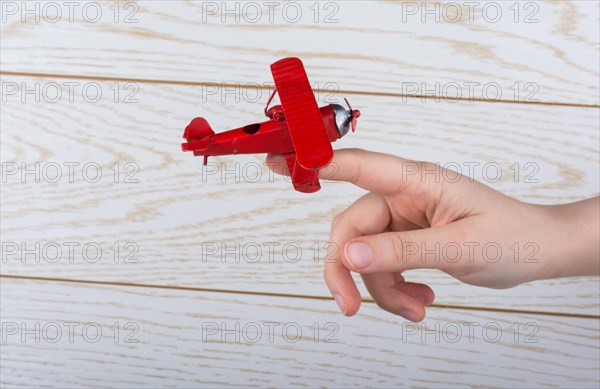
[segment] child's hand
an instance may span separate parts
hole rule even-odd
[[[320,178],[349,182],[370,191],[333,219],[330,238],[332,243],[324,271],[325,281],[344,315],[353,316],[358,310],[362,299],[349,271],[360,272],[370,294],[381,308],[416,322],[425,317],[425,307],[434,301],[434,293],[428,285],[406,282],[402,274],[405,270],[425,268],[439,269],[468,284],[496,288],[509,288],[528,281],[565,276],[598,274],[598,198],[561,206],[541,206],[520,202],[469,178],[430,163],[410,161],[395,156],[356,149],[337,150],[330,168],[320,171]],[[278,173],[287,174],[286,163],[282,155],[268,155],[269,165]]]

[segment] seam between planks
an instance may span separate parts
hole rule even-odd
[[[21,280],[68,283],[128,287],[161,289],[187,291],[192,292],[203,292],[233,294],[288,298],[316,300],[333,300],[333,297],[319,296],[251,291],[220,289],[193,287],[163,285],[139,283],[131,283],[111,281],[85,280],[79,279],[27,276],[0,274],[0,278]],[[442,309],[449,309],[475,311],[503,313],[522,314],[588,319],[596,320],[600,319],[600,315],[559,312],[526,310],[502,308],[493,308],[477,306],[469,306],[438,304],[431,304],[427,308]],[[367,299],[363,298],[361,302],[368,303],[374,303],[373,299]]]
[[[14,76],[34,78],[70,79],[102,81],[125,82],[134,82],[144,84],[154,84],[177,85],[205,87],[218,84],[226,88],[235,88],[234,84],[211,82],[172,80],[166,80],[135,78],[99,76],[91,75],[77,75],[46,73],[18,72],[12,71],[1,71],[0,76]],[[585,108],[600,108],[600,104],[591,104],[539,101],[492,100],[481,98],[464,98],[453,98],[453,101],[458,101],[490,103],[551,106]],[[355,95],[385,97],[432,100],[441,98],[441,96],[437,96],[414,94],[409,95],[400,93],[367,91],[343,90],[337,90],[336,93],[347,95]],[[271,90],[269,86],[251,85],[245,85],[245,88],[251,90]],[[332,92],[329,90],[316,88],[312,91],[323,93]]]

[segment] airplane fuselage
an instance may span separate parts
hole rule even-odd
[[[224,132],[210,135],[203,139],[196,140],[206,145],[201,149],[194,149],[193,151],[195,156],[215,156],[237,154],[274,153],[289,153],[295,151],[285,118],[281,120],[273,119],[260,123],[252,124]],[[334,111],[331,105],[320,107],[320,111],[330,142],[333,142],[340,138],[339,132],[336,126]]]

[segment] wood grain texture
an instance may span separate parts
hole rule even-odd
[[[181,133],[191,118],[204,115],[217,132],[260,119],[273,82],[267,65],[284,56],[302,57],[321,103],[341,102],[346,95],[362,113],[358,129],[333,147],[357,147],[436,162],[469,175],[521,200],[547,204],[569,202],[600,193],[600,38],[598,31],[600,4],[594,1],[518,2],[482,2],[474,8],[474,21],[463,3],[459,19],[450,3],[337,1],[333,2],[280,2],[270,23],[263,4],[260,21],[251,23],[258,2],[77,2],[72,22],[64,3],[58,2],[62,16],[55,24],[49,2],[2,2],[0,73],[2,104],[0,143],[2,164],[0,294],[2,387],[216,387],[476,387],[598,387],[600,383],[600,285],[596,277],[549,280],[500,291],[466,286],[435,270],[407,272],[407,279],[431,284],[438,298],[421,325],[409,324],[366,301],[355,318],[341,317],[321,277],[330,219],[365,192],[347,184],[324,181],[322,191],[309,197],[295,192],[283,178],[270,176],[261,156],[219,157],[203,172],[200,159],[180,152]],[[422,7],[437,7],[442,20],[421,22]],[[84,164],[102,169],[97,183],[83,177]],[[30,14],[20,21],[23,7],[39,7],[39,22]],[[293,15],[297,6],[303,14],[292,24],[282,14]],[[88,100],[99,90],[103,97],[92,103],[81,95],[85,87]],[[503,13],[498,22],[485,19],[494,16],[496,3]],[[31,252],[7,253],[22,244]],[[63,171],[57,182],[50,182],[59,165]],[[100,21],[89,21],[99,5]],[[430,95],[427,101],[402,95]],[[67,165],[75,164],[71,183]],[[53,101],[58,86],[63,98]]]
[[[273,84],[267,65],[284,56],[298,56],[304,60],[311,80],[316,87],[325,88],[333,84],[342,90],[455,96],[458,83],[461,97],[495,99],[499,87],[502,100],[520,101],[531,100],[598,105],[600,101],[599,76],[600,38],[598,34],[599,4],[593,1],[511,2],[480,2],[472,9],[463,3],[460,9],[443,2],[382,2],[350,1],[320,2],[316,8],[313,2],[280,2],[275,8],[246,6],[242,1],[232,3],[191,1],[181,2],[139,1],[125,9],[127,2],[120,3],[118,15],[112,2],[102,3],[97,22],[95,6],[84,17],[82,3],[73,11],[73,22],[69,21],[67,9],[62,9],[63,16],[53,23],[55,15],[40,6],[38,23],[33,15],[23,16],[20,8],[7,15],[2,25],[2,71],[192,81],[199,82]],[[433,9],[437,6],[438,11],[426,15],[425,8]],[[295,9],[299,8],[300,16],[295,19]]]
[[[322,280],[323,252],[331,218],[365,192],[345,183],[323,182],[323,190],[312,197],[294,192],[289,182],[269,176],[260,156],[216,158],[218,174],[202,174],[201,159],[180,152],[181,133],[191,117],[205,115],[217,132],[260,119],[268,94],[264,92],[257,103],[208,97],[203,104],[201,90],[187,86],[140,84],[136,105],[115,101],[110,82],[98,82],[104,98],[93,104],[76,95],[72,104],[65,96],[58,103],[21,101],[21,93],[6,98],[1,119],[1,151],[3,163],[25,163],[29,169],[59,163],[65,171],[57,184],[28,175],[22,181],[21,172],[7,177],[1,188],[2,241],[28,245],[58,243],[65,250],[55,264],[52,252],[25,258],[3,254],[2,274],[127,282],[320,296],[329,296]],[[358,131],[339,141],[334,147],[359,147],[462,168],[464,174],[468,163],[497,163],[504,173],[495,184],[479,169],[474,170],[475,179],[488,178],[487,184],[519,199],[542,203],[561,203],[589,197],[599,192],[598,136],[599,114],[598,109],[501,104],[409,100],[360,95],[352,97],[352,104],[362,112]],[[408,278],[432,284],[440,304],[522,309],[564,313],[599,314],[597,279],[569,279],[545,281],[501,291],[465,286],[436,271],[407,272]],[[21,88],[34,88],[33,84],[63,83],[76,80],[2,77],[2,83],[15,83]],[[522,174],[516,183],[510,167],[516,163],[537,165],[536,183],[526,182]],[[82,179],[82,166],[93,161],[102,167],[103,176],[96,184]],[[94,263],[84,260],[82,246],[96,242],[103,248],[102,256]],[[134,162],[140,169],[133,177],[139,183],[124,183],[126,162]],[[130,241],[137,244],[136,263],[124,263],[131,250],[123,246]],[[76,162],[73,182],[69,182],[65,162]],[[118,161],[122,171],[116,184],[111,166]],[[64,245],[70,242],[80,245],[72,258]],[[113,243],[119,243],[120,252],[115,263]],[[211,244],[218,244],[218,253],[210,254]],[[294,247],[301,249],[298,261]],[[254,256],[257,245],[261,255]],[[255,167],[263,167],[259,176]],[[92,81],[80,80],[82,86]]]
[[[242,387],[463,387],[467,386],[522,387],[598,387],[599,339],[598,320],[483,313],[431,309],[428,319],[419,328],[387,315],[370,303],[357,318],[344,318],[325,302],[209,293],[156,290],[149,288],[120,288],[40,282],[26,282],[2,279],[2,368],[0,379],[3,387],[37,387],[41,386],[72,387],[110,386],[123,387],[212,387],[217,386]]]

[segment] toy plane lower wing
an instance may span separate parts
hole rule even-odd
[[[298,159],[295,152],[291,152],[284,154],[292,182],[295,190],[305,193],[310,193],[318,191],[320,189],[320,185],[318,177],[318,170],[304,168],[303,166],[299,164]]]

